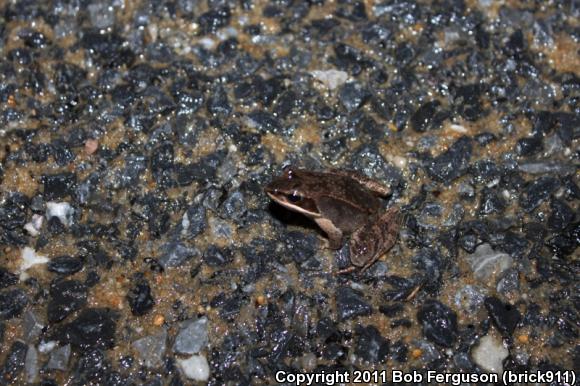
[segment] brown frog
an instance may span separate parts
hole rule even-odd
[[[361,267],[364,271],[395,244],[399,229],[399,210],[393,207],[380,214],[381,207],[379,197],[386,197],[391,190],[376,181],[354,171],[338,170],[331,170],[323,172],[316,172],[289,167],[284,170],[283,174],[266,186],[265,191],[275,202],[291,210],[301,213],[314,220],[328,236],[330,249],[339,249],[343,243],[343,236],[351,235],[349,244],[350,260],[354,267]]]

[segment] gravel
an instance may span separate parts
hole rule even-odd
[[[344,320],[372,313],[372,307],[367,302],[360,291],[356,291],[349,287],[341,287],[337,289],[336,297],[336,301],[338,316],[340,320]]]
[[[195,354],[200,352],[208,343],[208,319],[205,317],[199,318],[201,319],[184,321],[180,330],[176,336],[173,351],[180,354]]]
[[[455,312],[445,305],[435,300],[430,299],[420,308],[417,314],[418,321],[422,324],[424,336],[431,341],[439,345],[446,347],[451,347],[455,341],[458,333],[457,316]]]
[[[29,299],[25,293],[19,288],[5,290],[0,292],[0,320],[8,320],[20,316],[28,303]]]
[[[210,374],[210,368],[207,359],[202,355],[193,355],[186,359],[178,359],[177,363],[182,371],[186,378],[196,381],[208,381]]]
[[[517,308],[510,304],[502,302],[501,300],[495,297],[487,297],[484,302],[486,308],[494,324],[503,336],[509,336],[513,334],[516,327],[521,318],[521,315]]]
[[[163,330],[157,334],[146,336],[133,342],[132,346],[136,351],[144,366],[150,368],[159,368],[162,364],[166,349],[167,335],[167,331]]]
[[[435,370],[444,373],[564,371],[574,369],[578,358],[577,300],[580,186],[578,171],[580,130],[576,9],[571,2],[527,2],[525,8],[509,2],[418,1],[177,1],[151,4],[139,0],[124,8],[120,2],[3,2],[0,8],[0,229],[0,375],[6,384],[172,384],[274,384],[276,371],[311,373],[384,369],[385,363],[406,372]],[[381,200],[381,211],[397,206],[402,214],[398,238],[393,248],[366,271],[337,272],[350,266],[347,234],[341,250],[328,250],[326,233],[305,216],[275,204],[262,188],[288,165],[314,170],[353,169],[389,187],[392,192]],[[323,188],[336,201],[332,185]]]
[[[68,344],[57,348],[51,351],[49,359],[47,364],[47,368],[53,370],[59,370],[63,371],[67,369],[71,353],[71,346],[72,345]]]
[[[502,341],[491,335],[485,335],[479,339],[478,343],[473,348],[471,354],[474,361],[483,371],[490,372],[502,375],[504,368],[502,362],[508,357],[509,353],[508,349],[503,345]]]
[[[513,263],[513,259],[508,254],[496,251],[489,244],[485,243],[478,246],[473,253],[467,256],[467,259],[473,272],[474,277],[486,284],[494,275],[500,274],[511,267]]]

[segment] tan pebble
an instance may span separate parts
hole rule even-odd
[[[13,96],[12,94],[8,96],[7,101],[6,101],[8,106],[12,107],[16,107],[17,104],[14,95]]]
[[[85,143],[85,153],[89,155],[90,155],[96,152],[97,148],[98,150],[99,143],[97,140],[93,139],[87,139]]]
[[[159,314],[154,317],[153,324],[156,326],[160,326],[164,323],[165,319],[163,315],[159,315]]]
[[[109,298],[110,299],[109,301],[112,307],[116,309],[121,309],[122,307],[122,298],[118,296],[114,295]]]
[[[413,358],[417,359],[417,358],[421,357],[422,353],[422,350],[420,349],[416,349],[412,350],[411,354]]]
[[[266,304],[267,300],[265,296],[263,295],[258,295],[256,299],[256,304],[260,306]]]

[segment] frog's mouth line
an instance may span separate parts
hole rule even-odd
[[[273,201],[286,208],[291,210],[302,214],[307,216],[311,218],[317,218],[321,217],[320,213],[309,211],[295,204],[291,203],[284,199],[284,195],[278,195],[272,192],[267,191],[266,193]]]

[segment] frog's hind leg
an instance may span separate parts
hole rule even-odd
[[[384,239],[383,244],[383,254],[389,250],[393,247],[397,240],[399,232],[405,218],[406,217],[402,215],[397,207],[391,207],[381,216],[378,223],[379,223],[382,229],[382,234]]]
[[[353,234],[351,242],[351,261],[353,264],[361,267],[361,273],[365,271],[392,248],[396,242],[400,227],[400,216],[398,208],[391,207],[375,222],[371,224],[369,228],[362,228]],[[358,254],[352,254],[353,249],[360,251]]]
[[[341,230],[334,225],[330,220],[322,218],[315,218],[314,220],[321,229],[327,234],[329,243],[329,249],[340,249],[342,245],[343,234]]]

